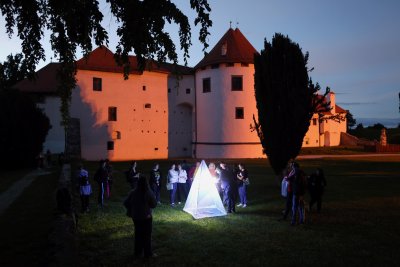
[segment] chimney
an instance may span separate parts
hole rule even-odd
[[[330,100],[330,105],[331,111],[332,113],[336,113],[335,107],[336,103],[335,98],[335,94],[334,92],[330,92],[327,96],[327,101],[329,102]]]

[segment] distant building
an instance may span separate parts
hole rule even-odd
[[[70,113],[73,123],[70,128],[67,142],[76,146],[75,152],[87,160],[96,160],[107,157],[111,160],[154,159],[185,157],[210,158],[255,158],[264,157],[259,139],[256,133],[250,131],[253,114],[257,115],[256,103],[254,95],[254,72],[253,55],[257,52],[238,29],[229,29],[211,51],[193,68],[164,63],[160,64],[154,63],[141,72],[136,69],[136,57],[130,56],[131,70],[128,81],[123,79],[123,69],[115,63],[113,53],[105,47],[99,47],[90,53],[88,57],[77,60],[77,86],[72,94]],[[56,93],[58,84],[56,79],[57,63],[51,63],[37,72],[37,79],[33,81],[24,80],[15,86],[20,90],[37,96],[38,104],[48,116],[52,125],[43,148],[55,153],[63,152],[66,140],[59,110],[60,100]],[[340,132],[346,132],[345,110],[335,104],[335,94],[330,92],[329,99],[332,110],[323,114],[315,114],[303,142],[303,147],[336,146],[340,144]]]

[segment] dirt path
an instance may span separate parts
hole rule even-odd
[[[44,170],[35,170],[25,176],[21,179],[16,182],[6,191],[0,194],[0,215],[18,198],[25,189],[26,188],[32,183],[35,178],[39,176],[44,175],[51,173],[51,172]]]

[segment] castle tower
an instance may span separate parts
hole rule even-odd
[[[199,62],[195,68],[196,98],[196,115],[195,119],[196,133],[194,144],[196,152],[195,156],[199,158],[250,158],[263,157],[261,144],[256,132],[251,131],[250,126],[253,122],[253,114],[257,117],[256,101],[254,95],[254,55],[257,51],[237,28],[234,31],[231,27],[210,52]]]

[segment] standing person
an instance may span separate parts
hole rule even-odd
[[[214,182],[214,183],[221,198],[222,200],[222,194],[220,178],[217,172],[216,166],[215,163],[211,162],[208,167],[212,178],[213,178]]]
[[[321,212],[322,200],[322,196],[325,188],[327,184],[326,181],[323,170],[321,168],[317,168],[315,172],[310,175],[309,181],[308,186],[309,184],[309,191],[311,198],[309,205],[309,209],[311,212],[312,207],[316,202],[317,204],[317,212],[319,213]]]
[[[129,169],[126,174],[126,178],[128,183],[130,184],[131,188],[132,189],[134,189],[136,187],[139,177],[140,173],[137,170],[137,162],[135,161],[133,161]]]
[[[127,209],[127,215],[132,218],[134,225],[135,232],[134,241],[135,246],[134,249],[134,253],[135,257],[141,257],[144,252],[144,257],[147,258],[154,256],[152,250],[151,242],[152,226],[152,209],[156,207],[157,204],[156,199],[152,191],[149,187],[146,177],[140,176],[138,180],[137,186],[132,190],[125,201],[124,200],[124,205]]]
[[[154,194],[156,198],[158,204],[161,204],[160,198],[161,184],[162,178],[162,174],[159,168],[159,164],[157,163],[156,162],[153,166],[153,168],[150,174],[150,187]]]
[[[107,173],[106,186],[105,190],[106,196],[109,199],[111,196],[111,191],[113,183],[112,171],[112,167],[108,158],[107,160],[106,158],[105,163],[105,169]]]
[[[286,188],[282,189],[285,190],[286,190],[286,192],[282,192],[286,194],[285,199],[286,197],[286,206],[284,211],[283,212],[283,216],[281,220],[286,220],[287,217],[289,213],[292,209],[293,199],[293,193],[290,180],[294,174],[294,169],[293,171],[291,164],[290,167],[290,171],[287,167],[284,171],[283,176],[283,182],[286,182],[287,184]]]
[[[104,160],[100,160],[99,165],[99,167],[96,172],[94,178],[95,180],[98,184],[99,188],[98,199],[98,203],[99,207],[103,207],[104,205],[104,196],[106,188],[108,176],[108,172],[106,166],[106,161]]]
[[[79,166],[78,175],[79,193],[80,191],[81,204],[82,212],[89,212],[89,199],[92,192],[91,186],[89,180],[89,176],[88,171],[84,169],[82,164],[80,165]]]
[[[306,189],[307,184],[305,174],[300,168],[299,164],[296,162],[292,163],[293,169],[293,175],[289,176],[289,180],[292,186],[293,195],[292,210],[292,217],[291,224],[294,225],[296,224],[296,219],[297,211],[299,214],[299,224],[303,224],[304,222],[304,197]]]
[[[172,165],[169,171],[168,172],[168,182],[172,184],[172,190],[170,190],[170,202],[171,206],[175,206],[175,201],[177,189],[177,185],[179,177],[179,175],[175,164],[172,164]]]
[[[196,164],[191,167],[188,172],[188,181],[187,181],[189,184],[188,192],[189,192],[194,179],[196,173],[200,165],[200,162],[196,162]]]
[[[217,173],[219,174],[221,181],[221,188],[223,192],[223,204],[227,206],[228,211],[226,212],[231,213],[235,212],[234,191],[235,185],[233,184],[237,181],[234,180],[233,173],[226,165],[224,162],[219,163],[220,168],[217,168]]]
[[[244,207],[243,208],[247,207],[247,192],[248,176],[248,172],[245,168],[243,164],[239,163],[238,165],[238,169],[239,169],[237,174],[238,184],[238,190],[240,201],[240,203],[236,206],[240,207]]]
[[[181,202],[185,201],[187,197],[186,184],[187,179],[188,179],[186,170],[183,169],[181,164],[178,164],[178,182],[177,186],[178,192],[178,204],[181,204]]]

